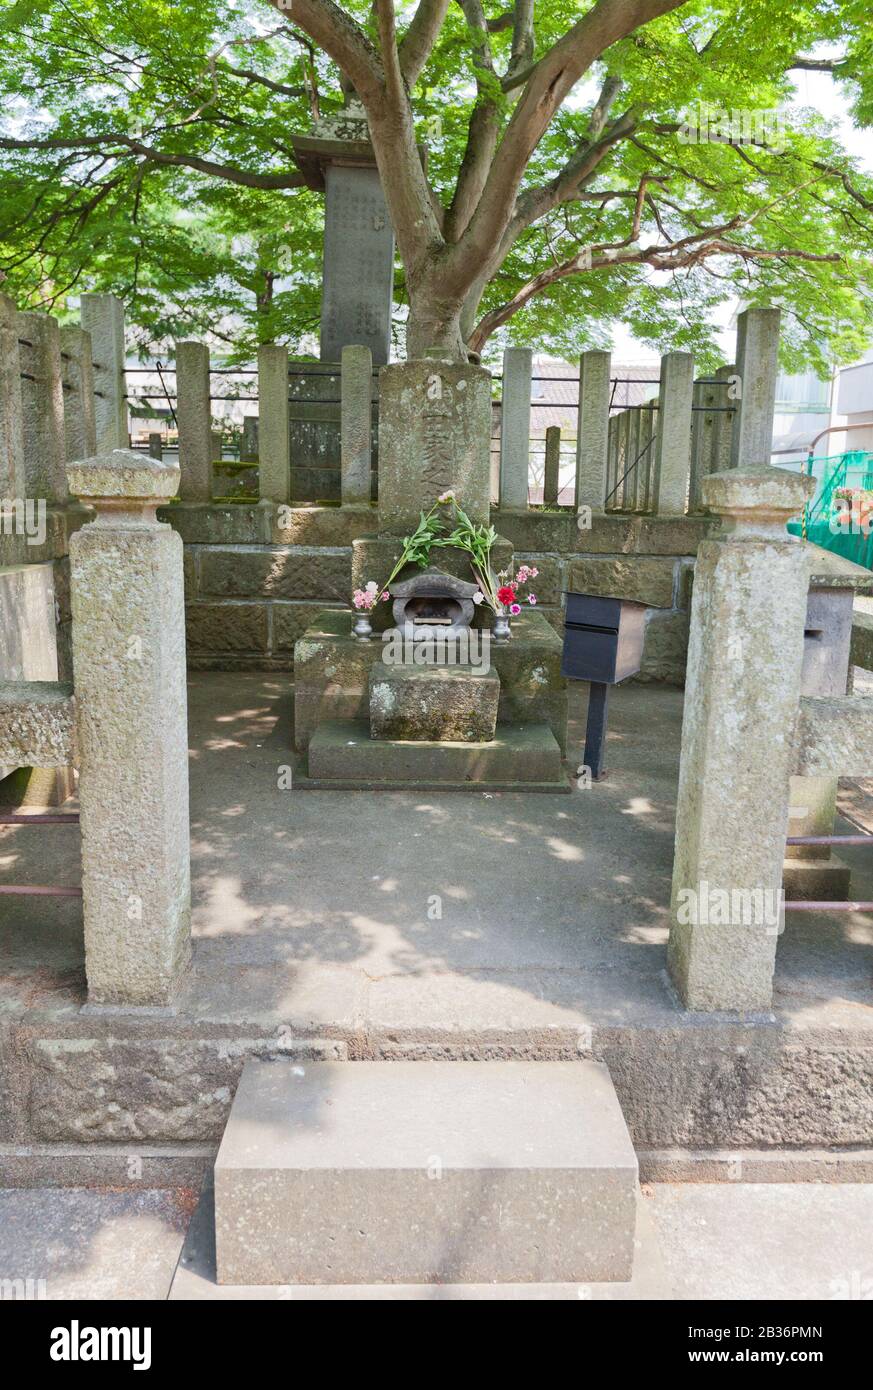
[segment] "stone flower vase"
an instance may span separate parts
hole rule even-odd
[[[510,617],[509,613],[504,609],[494,614],[492,630],[492,634],[494,642],[507,642],[511,639]]]
[[[360,640],[365,641],[369,640],[372,635],[372,625],[370,619],[365,613],[359,612],[354,612],[353,632],[355,637]]]

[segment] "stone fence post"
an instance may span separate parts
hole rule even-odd
[[[289,502],[290,496],[289,357],[287,347],[269,343],[260,347],[258,353],[259,412],[257,442],[259,463],[260,499],[280,504]]]
[[[543,494],[543,503],[547,506],[557,506],[560,488],[559,474],[560,468],[561,431],[559,426],[548,426],[545,433],[545,448]]]
[[[20,352],[26,494],[31,498],[62,504],[68,500],[67,481],[65,468],[64,416],[59,325],[54,318],[44,313],[27,311],[17,313],[16,320]]]
[[[657,424],[653,470],[653,509],[655,513],[665,515],[684,515],[688,496],[691,456],[691,440],[694,360],[692,354],[685,352],[671,352],[662,357],[661,362]]]
[[[176,346],[176,371],[177,417],[179,442],[180,496],[184,501],[207,503],[212,499],[211,417],[209,349],[205,344],[192,340],[178,342]]]
[[[738,316],[736,368],[740,381],[740,393],[731,433],[731,467],[745,466],[748,461],[753,467],[769,466],[771,457],[778,363],[780,312],[779,308],[750,308]]]
[[[500,508],[520,510],[527,509],[529,490],[530,424],[532,372],[532,349],[507,346],[503,358],[499,490]]]
[[[373,362],[370,348],[362,345],[346,345],[341,350],[341,397],[340,414],[341,470],[341,500],[343,505],[368,505],[371,497],[371,444],[372,430]]]
[[[72,642],[80,777],[83,900],[89,1001],[93,1004],[167,1006],[190,957],[190,883],[187,727],[182,539],[170,526],[157,522],[155,510],[178,491],[179,468],[124,449],[69,465],[70,492],[96,509],[96,519],[71,537]]]
[[[703,542],[698,553],[692,603],[678,799],[668,962],[670,973],[684,1004],[692,1010],[763,1010],[770,1007],[788,819],[790,777],[796,772],[794,741],[799,712],[807,598],[807,561],[804,546],[785,532],[785,520],[797,514],[815,486],[812,479],[769,468],[755,475],[726,471],[701,480],[703,505],[724,518],[722,534]]]
[[[0,499],[25,499],[25,476],[22,400],[16,305],[8,296],[0,294]]]
[[[129,442],[125,368],[125,323],[123,302],[111,293],[83,293],[80,299],[80,326],[91,335],[92,358],[94,377],[95,404],[96,452],[102,453],[127,447]]]
[[[67,326],[60,329],[60,343],[62,367],[62,385],[64,393],[64,426],[65,458],[70,461],[95,455],[97,450],[95,395],[92,340],[89,332],[76,326]]]
[[[577,460],[575,501],[576,509],[585,504],[596,512],[602,512],[605,507],[609,417],[611,353],[602,351],[588,351],[581,355],[577,437]]]

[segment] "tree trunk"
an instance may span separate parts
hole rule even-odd
[[[455,360],[467,361],[467,354],[460,323],[461,305],[447,304],[435,292],[420,290],[410,294],[410,308],[406,333],[406,357],[410,359],[427,355],[428,349],[436,349]]]

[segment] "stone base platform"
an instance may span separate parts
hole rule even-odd
[[[294,744],[298,752],[305,752],[316,729],[325,721],[366,720],[369,716],[369,682],[372,665],[382,659],[383,643],[379,636],[365,642],[352,637],[352,614],[348,611],[323,610],[295,645]],[[549,725],[563,755],[566,750],[567,726],[567,683],[561,674],[562,640],[540,612],[525,612],[512,622],[512,639],[504,644],[490,643],[490,662],[500,680],[498,734],[503,725],[542,723]]]
[[[425,790],[570,792],[570,785],[563,770],[560,750],[548,724],[500,727],[489,742],[372,739],[365,721],[330,721],[321,725],[311,739],[306,759],[294,775],[295,789],[342,790]]]
[[[245,1066],[215,1164],[215,1217],[218,1279],[224,1284],[580,1282],[629,1280],[632,1271],[637,1192],[637,1160],[607,1068],[594,1062],[316,1062],[304,1066],[250,1059]]]

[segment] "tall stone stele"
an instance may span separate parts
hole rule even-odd
[[[692,1010],[764,1010],[770,1006],[778,927],[778,913],[788,821],[789,783],[795,768],[794,740],[799,711],[808,575],[805,546],[785,532],[785,521],[799,512],[814,486],[813,480],[765,466],[755,473],[721,472],[702,480],[701,491],[704,507],[722,517],[721,535],[703,542],[698,552],[692,603],[678,799],[668,962],[670,973],[684,1004]],[[724,893],[731,900],[730,921],[723,921]]]
[[[86,966],[90,1003],[165,1007],[171,1000],[190,958],[190,879],[186,680],[182,539],[170,526],[157,521],[156,510],[178,492],[179,467],[125,449],[68,465],[70,492],[96,509],[96,519],[76,532],[70,540],[73,659],[79,755]]]
[[[369,347],[375,365],[386,364],[389,355],[394,266],[394,236],[372,146],[365,111],[354,99],[343,110],[320,117],[307,134],[290,136],[296,161],[309,187],[325,193],[325,218],[320,346],[321,361],[339,363],[343,347],[352,344]]]

